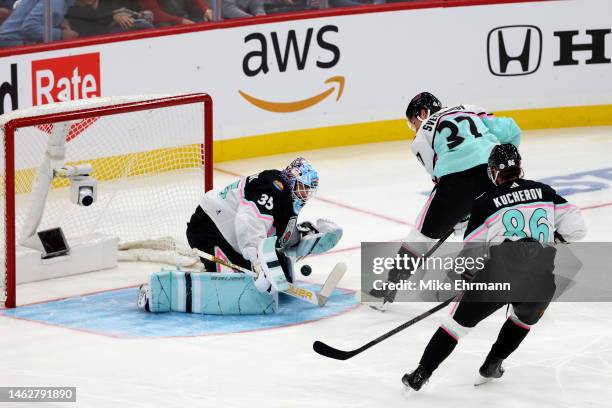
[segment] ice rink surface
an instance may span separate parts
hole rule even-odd
[[[312,342],[318,339],[340,348],[353,349],[429,308],[432,304],[395,304],[384,314],[362,306],[340,315],[315,322],[253,332],[176,338],[114,338],[0,315],[0,386],[77,386],[77,407],[271,407],[335,408],[340,407],[538,407],[608,407],[612,398],[612,303],[591,303],[553,304],[520,347],[505,363],[506,373],[501,380],[476,388],[472,385],[478,369],[505,319],[501,310],[472,330],[419,393],[405,393],[399,378],[416,366],[426,344],[447,311],[442,311],[352,359],[344,362],[327,359],[312,352]],[[304,208],[299,220],[328,217],[345,227],[345,236],[333,252],[308,260],[314,271],[307,282],[321,283],[333,264],[343,260],[350,267],[340,286],[358,291],[360,283],[360,241],[395,241],[406,235],[433,184],[410,152],[408,140],[302,152],[318,168],[321,178],[319,195]],[[599,127],[525,132],[521,149],[526,178],[554,180],[570,201],[581,207],[590,230],[585,241],[607,241],[611,238],[612,170],[596,172],[611,167],[612,127]],[[102,290],[126,287],[141,283],[160,265],[146,264],[126,264],[114,270],[18,286],[18,302],[22,304]],[[290,154],[217,164],[214,185],[222,188],[240,175],[248,175],[269,168],[283,168],[296,154]],[[69,403],[52,405],[45,406],[76,406]]]

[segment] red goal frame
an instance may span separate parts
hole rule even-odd
[[[5,208],[6,256],[5,285],[6,295],[5,308],[16,308],[16,267],[15,202],[15,159],[14,155],[15,143],[15,131],[20,128],[70,120],[83,119],[144,110],[196,103],[203,103],[204,127],[203,143],[202,145],[203,153],[202,157],[204,170],[204,191],[212,190],[213,178],[213,112],[212,99],[209,94],[201,93],[147,99],[134,102],[130,102],[80,109],[68,112],[46,114],[17,118],[7,121],[4,128],[5,170]]]

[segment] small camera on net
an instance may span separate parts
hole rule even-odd
[[[71,189],[71,198],[72,202],[78,205],[85,206],[90,206],[95,202],[97,194],[97,185],[96,180],[89,178],[78,180],[72,180]]]
[[[56,173],[71,180],[70,194],[72,203],[82,206],[90,206],[96,201],[97,195],[97,181],[91,177],[92,167],[88,164],[75,166],[67,166]]]
[[[92,205],[95,201],[96,197],[96,185],[95,180],[90,180],[84,182],[76,183],[73,181],[71,192],[72,201],[76,204],[83,206],[88,206]]]

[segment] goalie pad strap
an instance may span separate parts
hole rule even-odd
[[[187,272],[185,274],[185,289],[186,293],[185,300],[185,312],[187,313],[191,313],[192,311],[192,284],[191,273]]]
[[[278,260],[268,262],[267,264],[268,268],[274,268],[279,267],[281,266],[281,262],[277,259]]]

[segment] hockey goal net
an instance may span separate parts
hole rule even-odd
[[[32,218],[37,232],[60,227],[69,244],[71,237],[95,232],[117,237],[120,242],[144,240],[159,237],[169,237],[184,243],[186,222],[204,193],[212,187],[212,101],[206,93],[176,96],[152,97],[145,96],[101,98],[39,106],[0,116],[1,143],[0,160],[0,258],[0,300],[8,307],[16,306],[16,285],[19,281],[20,261],[16,253]],[[51,162],[51,168],[91,165],[91,177],[97,185],[95,201],[87,206],[75,204],[70,187],[74,180],[54,176],[42,195],[37,186],[43,170],[42,162]],[[64,150],[60,159],[54,156],[58,152],[48,145],[60,126],[64,131],[61,137]],[[41,207],[39,216],[35,216],[37,206]]]

